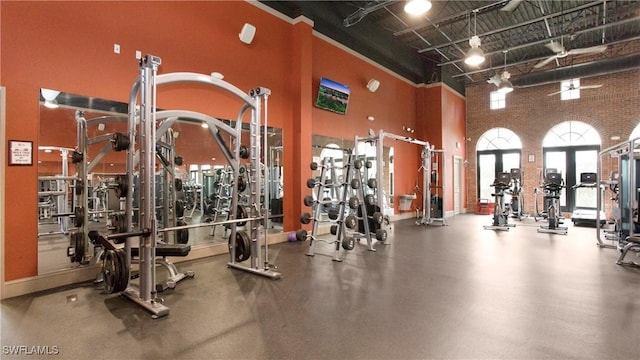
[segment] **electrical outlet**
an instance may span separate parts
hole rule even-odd
[[[138,59],[138,60],[142,58],[142,56],[141,51],[137,50],[136,51],[136,59]]]
[[[118,44],[114,44],[114,46],[113,50],[115,54],[120,54],[120,45]]]

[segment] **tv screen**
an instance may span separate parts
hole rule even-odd
[[[340,114],[346,114],[350,92],[350,88],[346,86],[325,78],[321,78],[319,88],[318,95],[316,103],[316,107],[334,112]]]

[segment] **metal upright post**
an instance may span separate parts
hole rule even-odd
[[[140,236],[139,250],[140,258],[139,263],[140,283],[138,292],[131,288],[126,289],[123,294],[149,311],[156,317],[169,315],[169,308],[157,302],[155,298],[156,294],[155,283],[155,258],[156,240],[158,231],[155,210],[155,170],[156,160],[155,152],[156,134],[156,91],[155,76],[162,59],[151,55],[147,55],[140,60],[140,119],[139,123],[140,133],[140,180],[139,184],[140,202],[140,230],[149,230],[150,236]],[[130,108],[129,129],[135,128],[135,110]],[[129,198],[133,191],[133,183],[129,183],[127,207],[131,205]],[[127,175],[131,180],[133,169],[133,160],[126,168],[132,172]],[[132,93],[131,99],[135,105],[136,96]],[[134,156],[129,153],[128,160]],[[130,137],[135,139],[131,132]],[[137,90],[136,85],[133,92]]]

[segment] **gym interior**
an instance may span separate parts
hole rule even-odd
[[[57,358],[316,359],[640,359],[640,226],[637,219],[640,196],[640,13],[639,1],[426,1],[428,12],[412,19],[405,1],[371,1],[0,2],[0,149],[3,185],[0,189],[0,339],[3,360],[41,356]],[[467,65],[465,58],[483,51],[484,64]]]

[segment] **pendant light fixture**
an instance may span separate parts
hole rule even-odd
[[[509,93],[513,91],[513,86],[511,82],[509,81],[510,75],[510,74],[506,69],[506,64],[507,60],[506,58],[507,50],[505,50],[504,52],[503,50],[504,56],[504,70],[502,74],[501,75],[501,80],[497,91],[501,93]]]
[[[474,16],[474,35],[469,40],[469,44],[471,48],[467,53],[467,55],[464,62],[468,65],[477,66],[481,64],[485,60],[485,56],[483,52],[480,48],[481,42],[480,38],[476,35],[477,15],[477,9],[473,10]]]
[[[428,11],[429,11],[433,4],[428,0],[408,0],[404,7],[405,12],[409,14],[417,16],[422,15]]]

